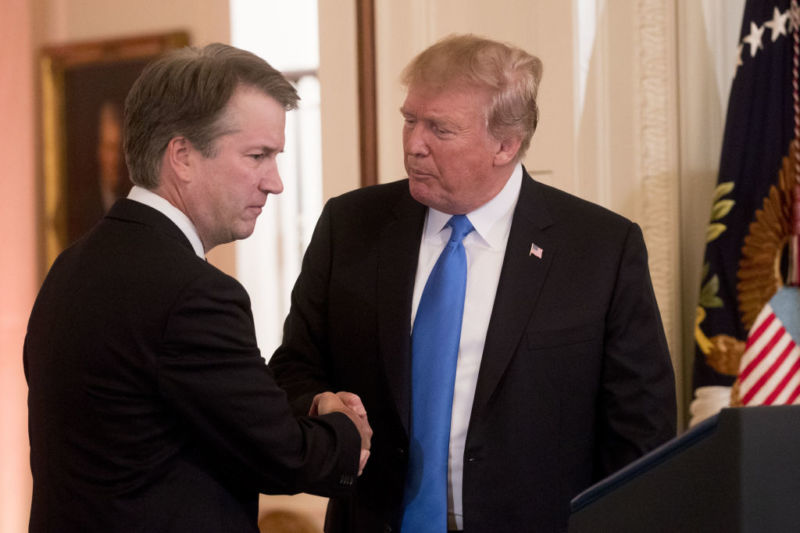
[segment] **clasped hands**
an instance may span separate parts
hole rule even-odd
[[[367,419],[367,413],[359,396],[349,392],[341,391],[336,393],[326,392],[320,393],[314,396],[308,416],[314,416],[328,414],[332,412],[342,412],[355,424],[361,438],[361,450],[358,475],[362,473],[370,454],[372,431]]]

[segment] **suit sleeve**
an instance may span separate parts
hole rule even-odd
[[[301,272],[292,292],[290,311],[284,325],[283,341],[270,360],[269,365],[281,387],[287,391],[293,409],[296,414],[307,412],[314,395],[325,390],[335,390],[326,377],[331,375],[328,342],[328,313],[327,297],[329,289],[331,266],[331,209],[329,201],[323,210],[303,260]]]
[[[249,300],[245,291],[236,280],[210,270],[185,287],[171,314],[163,335],[163,347],[158,358],[158,389],[189,429],[219,454],[219,465],[251,479],[263,493],[290,493],[303,491],[329,495],[349,491],[357,475],[360,449],[360,437],[354,425],[344,414],[338,413],[313,418],[292,416],[284,391],[276,384],[257,348]]]
[[[676,432],[676,404],[674,375],[662,324],[649,273],[646,250],[641,231],[636,224],[631,224],[624,244],[610,306],[607,316],[599,410],[598,444],[600,477],[611,473],[675,436]]]

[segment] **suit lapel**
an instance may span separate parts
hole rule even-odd
[[[421,236],[424,224],[426,208],[412,199],[406,190],[393,211],[394,219],[384,227],[379,239],[377,288],[378,294],[378,326],[379,350],[385,366],[385,371],[397,411],[407,432],[409,428],[410,412],[410,324],[411,304]]]
[[[489,401],[512,357],[522,339],[553,258],[557,252],[557,242],[553,241],[546,230],[553,223],[541,192],[542,188],[525,172],[518,202],[514,213],[500,278],[486,339],[476,388],[472,418],[476,419],[476,412]],[[532,244],[541,248],[541,259],[531,252]]]

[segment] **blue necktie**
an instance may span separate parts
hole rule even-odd
[[[410,436],[409,464],[404,493],[404,507],[401,531],[405,533],[443,532],[447,530],[447,478],[450,426],[456,366],[461,330],[467,274],[466,253],[461,240],[474,229],[465,215],[455,215],[447,223],[452,229],[450,238],[428,278],[419,303],[412,334],[412,416]]]

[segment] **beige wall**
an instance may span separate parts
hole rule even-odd
[[[0,18],[0,117],[4,118],[0,133],[0,226],[3,232],[3,241],[0,247],[0,531],[12,533],[26,531],[31,484],[28,462],[26,390],[22,366],[22,347],[27,319],[38,284],[38,272],[36,252],[36,206],[34,141],[33,54],[32,18],[28,3],[23,0],[12,0],[3,4],[3,12]]]
[[[323,199],[328,199],[358,187],[360,182],[358,115],[358,87],[357,82],[355,0],[318,0],[318,9],[320,56],[319,78],[320,82],[321,103]]]
[[[205,0],[201,1],[179,0],[162,1],[158,0],[140,0],[133,2],[122,0],[35,0],[36,11],[35,22],[41,39],[46,43],[66,42],[162,32],[180,29],[189,30],[194,44],[204,44],[215,41],[228,42],[230,33],[228,0]]]

